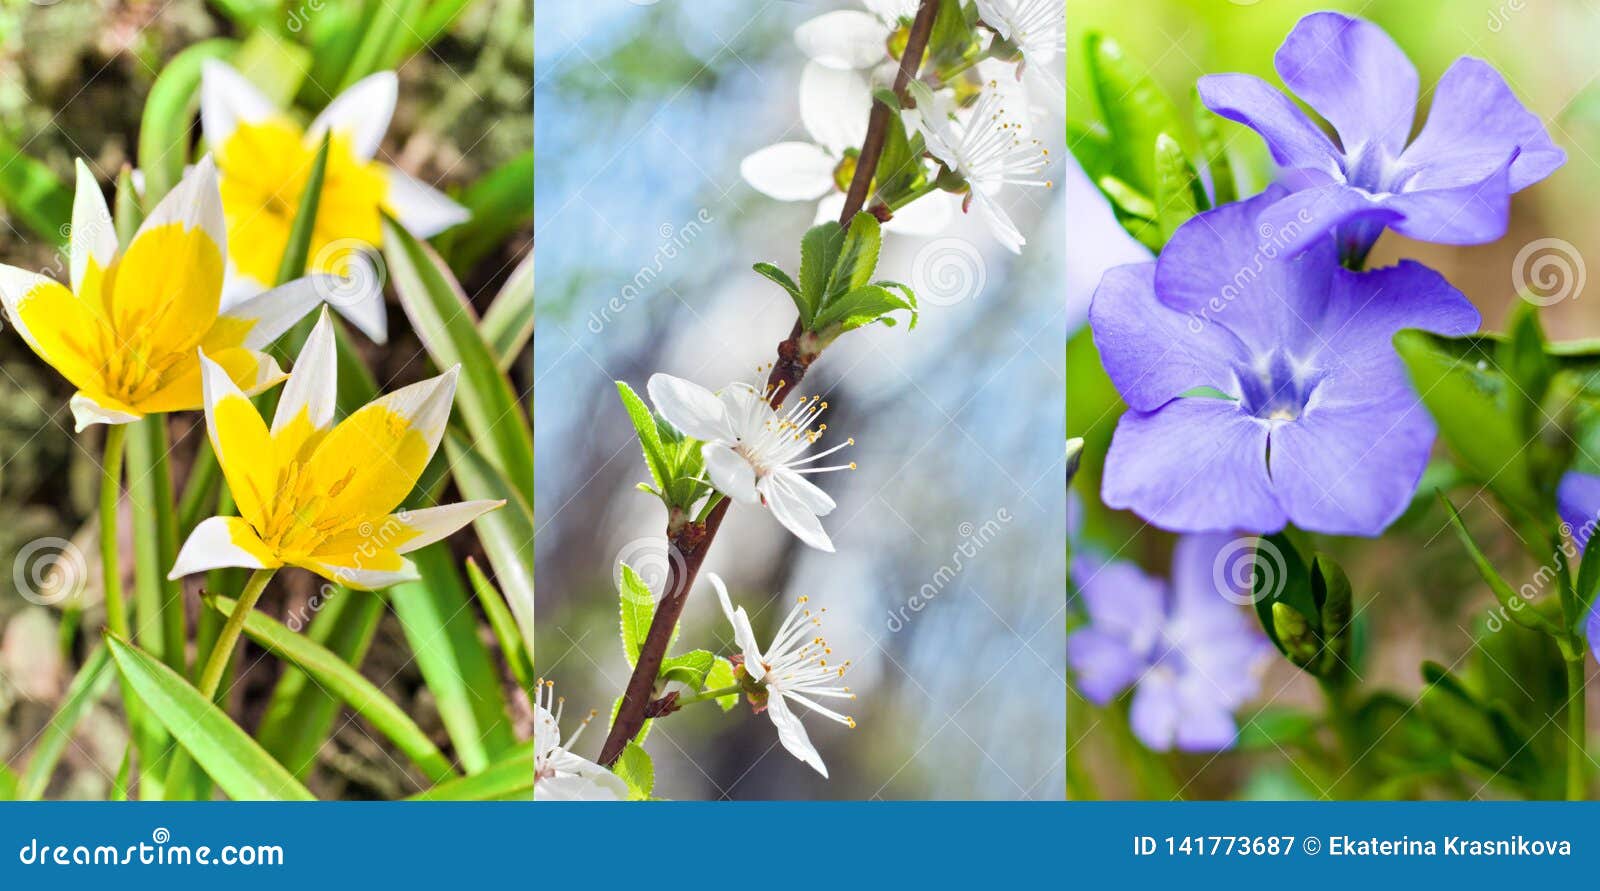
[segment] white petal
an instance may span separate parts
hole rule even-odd
[[[75,293],[81,290],[88,265],[91,258],[103,270],[110,266],[116,256],[118,245],[114,224],[102,192],[94,176],[81,159],[75,162],[77,179],[70,231],[71,284]]]
[[[1006,249],[1015,254],[1019,254],[1026,240],[1005,211],[994,198],[979,190],[974,190],[971,194],[973,200],[991,232]]]
[[[139,420],[143,415],[116,408],[103,406],[81,392],[77,392],[70,398],[69,405],[75,420],[75,430],[79,432],[94,424],[108,424],[113,425],[129,423]]]
[[[274,104],[235,69],[223,62],[216,60],[202,61],[200,93],[200,114],[203,134],[208,145],[214,150],[225,143],[240,123],[256,123],[273,117],[279,112]]]
[[[535,779],[534,800],[541,802],[582,801],[626,801],[629,797],[629,790],[624,780],[609,771],[602,768],[599,773],[588,775],[554,776]]]
[[[887,41],[891,31],[877,16],[858,10],[839,10],[812,18],[797,28],[794,35],[795,42],[806,55],[815,61],[830,68],[846,70],[868,68],[888,57]]]
[[[790,141],[777,143],[761,149],[745,157],[740,164],[741,175],[753,188],[770,197],[783,201],[814,200],[834,187],[833,174],[838,161],[818,146],[810,143]]]
[[[243,300],[222,312],[222,317],[250,321],[254,323],[245,336],[242,345],[252,349],[264,348],[271,344],[320,303],[339,291],[344,280],[337,276],[316,274],[303,277]]]
[[[758,483],[758,487],[768,508],[777,521],[807,545],[826,552],[833,552],[835,548],[814,513],[809,510],[804,499],[792,490],[786,487],[782,478],[769,474]]]
[[[503,505],[504,500],[475,500],[433,507],[403,511],[395,516],[407,529],[415,533],[417,537],[407,540],[395,548],[397,552],[404,554],[441,540],[470,523],[480,516]]]
[[[714,573],[708,573],[708,577],[717,593],[724,612],[734,630],[735,642],[744,657],[746,673],[755,680],[760,681],[766,672],[763,663],[763,656],[747,614],[743,607],[735,608],[721,577]]]
[[[381,345],[387,343],[387,308],[383,295],[383,278],[373,254],[366,251],[341,248],[345,263],[343,273],[329,277],[320,297],[373,342]]]
[[[241,540],[253,540],[259,545],[260,541],[253,529],[240,517],[211,517],[198,524],[183,545],[167,578],[173,580],[192,574],[227,567],[237,567],[253,569],[267,568],[268,564],[255,554],[237,543]]]
[[[216,433],[217,429],[215,410],[218,404],[224,399],[232,397],[242,399],[246,398],[245,393],[236,385],[227,371],[200,351],[199,358],[201,367],[203,403],[208,433],[219,460],[224,460]]]
[[[468,220],[470,215],[466,209],[438,190],[395,168],[388,168],[385,172],[388,184],[385,204],[402,226],[418,239],[425,239]]]
[[[157,227],[178,223],[185,231],[198,228],[207,234],[217,245],[222,257],[226,258],[226,231],[215,163],[209,153],[192,167],[143,222],[132,240],[137,241],[141,235]]]
[[[324,309],[296,359],[293,370],[281,393],[270,431],[276,435],[304,410],[313,428],[319,430],[330,428],[334,418],[337,392],[337,354],[331,318]]]
[[[811,766],[825,778],[829,776],[826,767],[817,751],[810,741],[807,733],[799,718],[789,708],[781,694],[769,687],[769,695],[767,711],[778,732],[780,741],[786,750],[803,762]]]
[[[714,393],[692,382],[664,373],[652,374],[647,384],[647,392],[656,410],[665,420],[687,436],[707,442],[731,442],[734,436],[722,403]]]
[[[936,191],[917,199],[894,213],[888,223],[884,224],[884,229],[897,234],[918,237],[928,237],[940,234],[948,228],[959,205],[960,198],[942,190]]]
[[[407,420],[425,440],[429,457],[436,450],[449,418],[460,370],[458,364],[440,375],[407,386],[379,398],[368,405],[379,405]]]
[[[225,270],[224,281],[219,301],[219,311],[224,314],[244,301],[268,289],[267,285],[239,271],[230,259]]]
[[[411,560],[404,560],[401,570],[389,571],[372,570],[320,561],[309,560],[298,564],[319,573],[346,587],[367,591],[378,590],[398,584],[417,580],[421,577]]]
[[[307,142],[319,142],[327,129],[351,139],[353,152],[362,159],[369,159],[375,155],[393,116],[398,90],[396,74],[385,71],[367,76],[336,97],[314,120],[306,135]]]
[[[819,224],[830,221],[838,221],[842,213],[847,196],[841,192],[835,191],[821,198],[818,203],[813,225]]]
[[[836,502],[828,495],[805,476],[787,468],[777,468],[769,472],[777,478],[774,483],[780,485],[788,494],[792,495],[804,510],[818,517],[829,515],[836,507]]]
[[[813,62],[806,65],[801,75],[799,103],[802,121],[815,141],[839,158],[847,148],[859,148],[865,136],[872,100],[867,81],[859,73],[834,69]]]
[[[716,489],[736,501],[747,504],[756,504],[759,500],[755,485],[756,481],[753,466],[726,445],[719,443],[706,443],[702,448],[702,454],[710,480]]]

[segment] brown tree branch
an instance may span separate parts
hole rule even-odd
[[[661,664],[699,570],[731,502],[724,497],[702,522],[690,522],[669,537],[669,570],[664,591],[623,696],[623,701],[601,751],[599,763],[610,767],[644,726]],[[882,153],[893,108],[880,101],[874,101],[866,133],[839,223],[845,227],[864,206]],[[776,409],[797,386],[819,352],[814,338],[797,320],[789,337],[777,345],[777,358],[768,379],[769,400]],[[907,39],[893,86],[896,95],[904,104],[909,83],[918,74],[939,6],[939,0],[921,0]]]

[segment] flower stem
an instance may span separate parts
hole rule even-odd
[[[743,689],[739,684],[713,690],[709,690],[676,699],[673,704],[677,707],[704,701],[713,701],[722,697],[741,693]]]
[[[1585,682],[1585,659],[1581,645],[1575,657],[1566,659],[1568,746],[1566,784],[1566,798],[1573,801],[1586,800],[1588,787]]]
[[[102,463],[101,489],[99,500],[100,544],[107,626],[112,633],[126,641],[131,641],[126,605],[121,582],[120,561],[118,550],[118,506],[120,495],[122,463],[127,430],[122,423],[107,426]]]
[[[199,689],[204,696],[211,699],[216,692],[241,632],[246,618],[255,606],[266,586],[275,573],[275,569],[258,569],[253,572],[243,589],[234,608],[223,627],[208,657],[201,675]]]

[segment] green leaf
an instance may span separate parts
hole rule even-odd
[[[484,574],[474,558],[468,557],[465,563],[468,579],[488,619],[501,649],[502,655],[520,686],[528,693],[531,701],[536,697],[536,681],[531,658],[515,619],[501,594],[490,579]]]
[[[144,181],[144,207],[151,208],[177,184],[190,160],[191,124],[198,107],[198,91],[203,61],[225,58],[237,49],[236,41],[222,39],[213,39],[194,44],[181,51],[166,64],[151,86],[145,102],[138,135],[138,162]]]
[[[1407,369],[1415,389],[1437,424],[1440,436],[1459,460],[1459,465],[1477,481],[1486,484],[1500,499],[1530,517],[1545,517],[1547,501],[1536,488],[1519,422],[1521,398],[1494,359],[1501,339],[1483,335],[1449,339],[1418,329],[1406,329],[1394,335],[1394,344]]]
[[[485,313],[479,327],[482,336],[498,359],[499,369],[508,373],[532,338],[535,326],[534,253],[531,249],[513,271]]]
[[[939,6],[925,52],[924,67],[935,70],[947,68],[969,59],[979,51],[979,37],[961,0],[938,0]]]
[[[442,370],[460,364],[462,378],[456,394],[456,405],[475,444],[529,503],[534,490],[534,455],[531,428],[508,378],[499,368],[498,360],[479,332],[475,315],[461,288],[436,254],[388,217],[384,218],[384,252],[399,301],[435,365]]]
[[[762,262],[754,265],[752,269],[782,287],[789,295],[802,319],[806,320],[810,319],[814,312],[814,307],[798,285],[789,275],[772,263]]]
[[[433,788],[409,797],[412,801],[491,801],[510,800],[527,801],[533,798],[535,758],[534,742],[530,740],[519,744],[508,751],[502,758],[475,774],[441,783]]]
[[[1176,108],[1145,68],[1126,55],[1115,39],[1091,33],[1087,38],[1087,55],[1094,91],[1113,145],[1119,151],[1115,174],[1145,195],[1154,195],[1158,192],[1160,178],[1156,169],[1154,148],[1160,135],[1183,133]]]
[[[1205,206],[1215,207],[1236,201],[1239,196],[1226,144],[1222,137],[1218,118],[1200,100],[1197,87],[1191,90],[1191,105],[1193,109],[1195,130],[1199,138],[1200,154],[1209,173],[1212,186],[1212,198]]]
[[[1204,196],[1199,177],[1177,140],[1164,133],[1157,137],[1155,148],[1155,171],[1157,179],[1157,219],[1164,238],[1169,239],[1178,228],[1196,215],[1203,205]]]
[[[304,636],[296,634],[258,610],[251,610],[245,617],[244,632],[261,646],[298,667],[325,689],[343,701],[387,738],[436,784],[457,776],[451,763],[406,713],[371,682],[337,656]],[[207,605],[230,617],[238,604],[230,598],[210,594],[206,599]]]
[[[705,689],[705,679],[716,663],[715,655],[708,650],[698,649],[682,654],[664,659],[658,676],[662,681],[677,681],[685,684],[697,691]]]
[[[848,294],[869,284],[875,272],[881,247],[881,225],[872,213],[860,212],[853,218],[847,231],[821,299],[817,304],[817,316],[812,323],[813,328],[825,327],[816,321],[828,313],[833,303]]]
[[[79,724],[109,689],[115,674],[108,670],[111,663],[109,650],[101,645],[93,650],[73,678],[55,714],[39,736],[17,789],[17,798],[24,800],[38,800],[45,794],[51,777],[61,756]]]
[[[1505,611],[1505,615],[1518,624],[1528,628],[1552,634],[1561,633],[1558,625],[1543,615],[1532,602],[1520,596],[1504,578],[1498,573],[1472,537],[1455,506],[1444,494],[1440,493],[1439,498],[1445,508],[1452,526],[1466,550],[1475,567]]]
[[[652,760],[646,751],[637,743],[629,742],[612,769],[628,785],[631,800],[649,800],[652,794],[655,778]]]
[[[927,170],[922,160],[924,149],[920,135],[914,140],[907,130],[901,114],[889,115],[885,139],[875,176],[876,192],[880,200],[888,204],[925,184],[927,179]]]
[[[844,229],[837,222],[827,221],[810,228],[802,238],[801,252],[800,287],[808,308],[801,311],[802,324],[808,328],[812,327],[812,318],[819,307],[842,249],[844,238]]]
[[[331,139],[331,131],[324,135],[310,170],[279,266],[275,284],[283,285],[304,275],[309,255],[311,241],[315,229],[325,175]]]
[[[735,670],[730,660],[718,656],[703,680],[704,689],[721,689],[733,686],[737,681]],[[730,694],[717,698],[718,704],[725,713],[737,705],[739,700],[739,694]]]
[[[106,637],[118,669],[148,709],[229,797],[235,800],[314,800],[312,794],[206,697],[168,667],[146,653],[113,636]]]
[[[1269,638],[1283,654],[1302,667],[1320,648],[1320,622],[1321,612],[1312,588],[1310,571],[1294,544],[1282,532],[1257,538],[1252,573],[1252,598],[1263,627]],[[1286,640],[1281,635],[1285,609],[1304,622],[1304,636],[1297,640]]]
[[[436,699],[438,710],[461,763],[470,773],[483,769],[516,744],[498,671],[478,634],[478,622],[447,546],[437,542],[408,555],[416,565],[422,580],[399,584],[388,589],[389,600],[401,624],[423,679]]]
[[[513,488],[509,480],[454,429],[447,431],[444,444],[452,476],[464,497],[471,500],[497,499],[506,501],[503,506],[475,519],[473,526],[488,558],[494,581],[505,594],[506,600],[529,648],[533,642],[535,577],[533,568],[535,530],[531,503]]]
[[[625,410],[637,434],[644,458],[657,490],[665,495],[675,475],[666,454],[658,432],[658,422],[649,408],[627,383],[619,380],[614,382]]]
[[[630,667],[635,664],[654,617],[656,602],[654,593],[632,567],[624,562],[621,566],[621,582],[619,593],[620,634],[624,653]]]
[[[73,203],[73,191],[44,164],[27,155],[5,136],[0,135],[0,203],[11,216],[19,220],[47,244],[63,246],[67,243]]]
[[[459,196],[459,202],[471,215],[467,221],[439,236],[437,240],[445,247],[453,268],[464,271],[475,265],[491,251],[505,244],[509,237],[532,218],[535,174],[535,158],[531,148],[480,178]]]
[[[917,316],[914,298],[909,289],[901,288],[901,295],[880,284],[870,284],[854,289],[831,303],[813,319],[813,330],[821,334],[824,345],[842,333],[876,322],[891,326],[896,322],[888,313],[904,310],[910,313],[910,327],[915,328]]]
[[[1296,709],[1284,707],[1268,707],[1262,709],[1241,724],[1236,742],[1236,748],[1241,751],[1261,751],[1276,752],[1312,739],[1323,724],[1321,718]]]

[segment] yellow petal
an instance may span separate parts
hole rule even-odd
[[[151,414],[197,410],[203,406],[201,365],[197,357],[182,360],[167,373],[161,386],[147,397],[135,401],[135,407],[142,413]],[[236,386],[246,395],[254,395],[282,381],[287,377],[272,356],[263,352],[239,347],[226,348],[213,351],[202,347],[210,359],[221,367]]]
[[[382,516],[393,510],[409,493],[434,452],[448,420],[458,371],[454,369],[442,375],[398,390],[357,410],[332,430],[314,451],[308,467],[316,490],[330,498],[329,513],[342,516]]]
[[[267,506],[277,493],[278,466],[270,433],[255,407],[231,379],[223,368],[208,358],[201,358],[205,408],[210,439],[240,514],[258,528],[264,528]]]
[[[0,266],[0,294],[9,317],[31,349],[75,386],[96,396],[103,393],[103,375],[94,345],[103,323],[96,313],[64,286],[43,276],[11,267]]]
[[[212,327],[218,315],[223,277],[223,254],[220,245],[201,227],[186,229],[180,222],[141,230],[118,265],[110,309],[112,323],[122,340],[139,339],[153,353],[192,353]]]
[[[290,561],[294,565],[307,569],[331,581],[358,590],[376,590],[404,582],[416,580],[419,576],[413,564],[393,551],[379,550],[364,554],[353,554],[343,558],[303,558]]]

